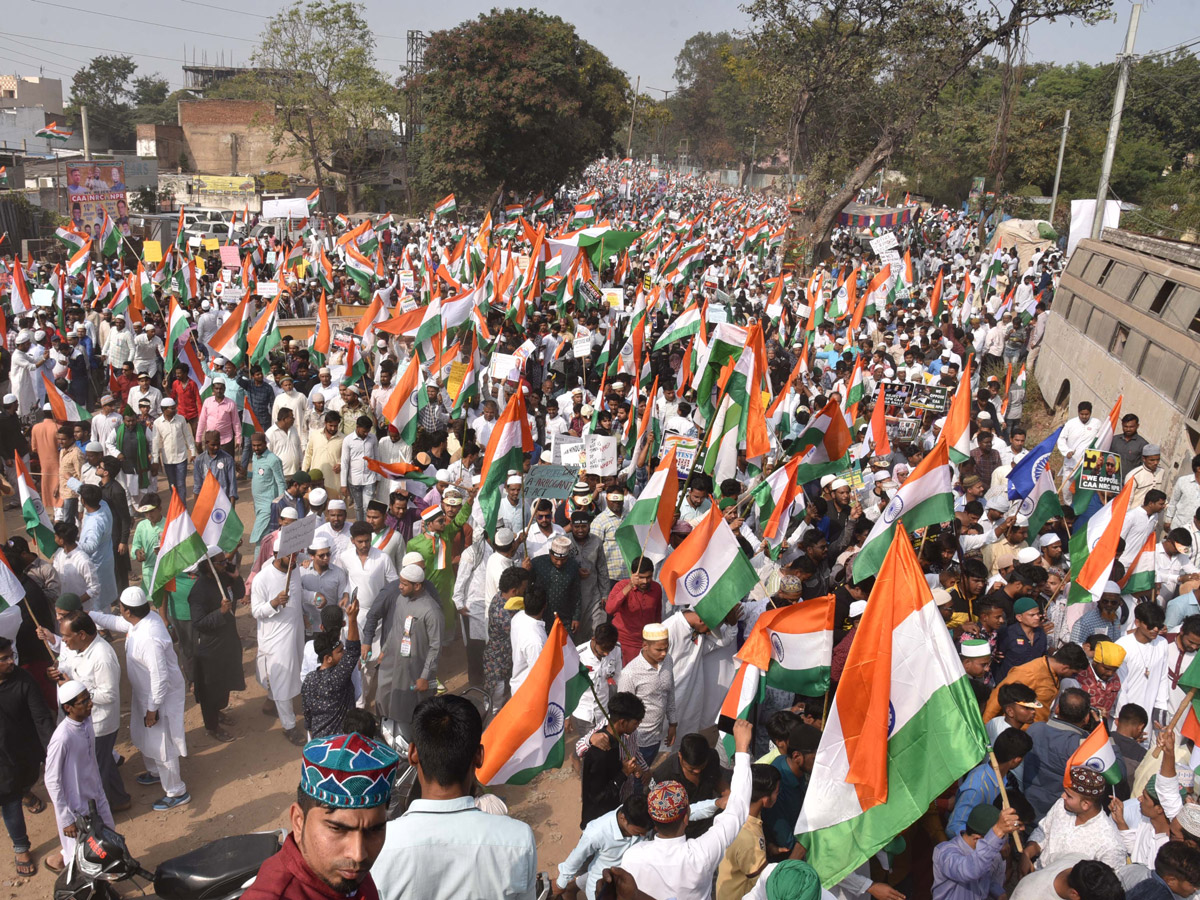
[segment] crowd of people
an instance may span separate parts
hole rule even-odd
[[[905,204],[894,229],[839,226],[811,272],[797,268],[783,245],[791,213],[783,201],[625,162],[603,161],[553,198],[519,198],[502,213],[454,211],[417,222],[312,220],[294,241],[244,241],[240,270],[179,244],[158,268],[127,256],[95,257],[77,274],[55,259],[4,259],[10,277],[0,358],[0,492],[24,522],[3,545],[0,616],[0,803],[20,876],[37,871],[23,819],[52,803],[62,847],[43,861],[58,871],[74,854],[75,818],[92,799],[110,826],[136,814],[115,747],[126,736],[141,757],[140,785],[161,785],[160,813],[189,804],[185,709],[192,694],[209,740],[230,743],[229,696],[246,688],[237,618],[254,619],[254,672],[267,694],[265,708],[305,759],[284,849],[266,864],[246,897],[531,898],[536,895],[789,900],[1188,897],[1200,889],[1200,831],[1186,673],[1200,644],[1200,455],[1177,480],[1132,410],[1113,421],[1085,395],[1057,430],[1023,402],[1065,260],[1053,244],[1028,256],[984,244],[969,213]],[[928,771],[935,798],[923,817],[865,847],[849,876],[822,885],[798,825],[831,707],[876,584],[858,555],[877,528],[892,522],[905,480],[950,442],[954,513],[908,535],[975,699],[991,750],[970,771]],[[552,629],[565,629],[591,684],[565,715],[565,766],[578,775],[579,842],[543,884],[533,830],[477,781],[487,723],[542,672]],[[764,613],[828,599],[834,610],[824,689],[801,694],[766,683],[749,713],[717,723],[748,638]],[[1082,579],[1077,541],[1113,498],[1080,477],[1090,450],[1120,456],[1121,542],[1098,587]],[[713,615],[710,579],[675,584],[680,546],[720,520],[721,551],[750,565],[755,582]],[[446,690],[448,649],[458,643],[475,702]],[[183,566],[171,525],[192,520],[203,550]],[[1042,511],[1026,459],[1053,473],[1053,514]],[[1099,727],[1114,767],[1076,757]],[[635,510],[671,479],[679,488],[648,518]],[[390,790],[406,763],[416,770],[411,797]],[[771,506],[783,470],[796,473],[781,509]],[[26,302],[37,287],[53,289],[54,307]],[[241,524],[235,505],[249,491],[254,519]],[[968,410],[958,435],[951,405]]]

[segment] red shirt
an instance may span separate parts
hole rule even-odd
[[[341,894],[315,875],[306,863],[295,842],[293,836],[289,833],[280,852],[264,861],[256,879],[243,895],[244,900],[347,900],[348,896],[358,900],[380,900],[377,889],[369,873],[354,895]]]
[[[195,383],[189,380],[177,380],[172,383],[170,390],[170,396],[176,401],[178,414],[184,418],[190,420],[196,419],[199,415],[200,405],[199,393]]]
[[[127,376],[123,374],[116,377],[116,384],[122,406],[127,402],[127,396],[130,389],[138,383],[137,375],[131,375]]]
[[[640,652],[643,644],[642,631],[645,625],[662,621],[664,616],[662,605],[664,592],[658,583],[651,581],[645,589],[632,588],[626,596],[623,592],[631,580],[625,579],[614,585],[606,601],[606,612],[613,617],[613,625],[617,628],[624,660],[633,660]]]

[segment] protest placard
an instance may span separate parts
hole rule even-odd
[[[400,285],[407,290],[413,289],[415,285],[415,278],[413,270],[403,269],[398,272]]]
[[[552,450],[552,463],[573,469],[577,471],[585,467],[587,458],[585,443],[582,438],[556,437]]]
[[[201,242],[204,250],[209,251],[219,250],[220,245],[219,239],[214,238],[202,238]]]
[[[463,379],[467,371],[468,367],[467,363],[461,362],[451,362],[449,369],[449,375],[446,382],[446,388],[448,395],[452,398],[457,399],[458,393],[461,387]]]
[[[586,467],[588,473],[602,476],[617,475],[617,437],[610,435],[599,435],[591,434],[586,437],[587,460]]]
[[[143,241],[143,261],[149,263],[156,263],[162,261],[162,246],[160,241]]]
[[[1079,473],[1078,486],[1080,490],[1115,493],[1121,490],[1123,479],[1120,454],[1088,448],[1085,452],[1083,463]]]
[[[307,550],[311,543],[313,536],[318,525],[323,519],[315,513],[304,517],[281,529],[279,535],[276,551],[277,556],[287,556],[293,553]]]
[[[256,289],[259,296],[266,298],[275,297],[279,292],[279,287],[278,282],[272,281],[264,281],[258,283]]]
[[[492,379],[499,381],[505,380],[514,374],[520,375],[521,361],[515,356],[510,354],[496,353],[492,355],[490,370],[490,375]]]
[[[698,443],[697,438],[672,434],[664,437],[659,454],[660,458],[665,457],[671,446],[675,446],[677,470],[681,476],[685,476],[689,473],[694,461]]]
[[[332,343],[334,348],[345,350],[354,342],[356,337],[353,331],[347,330],[338,330],[334,332]]]
[[[55,300],[55,290],[48,288],[40,288],[32,291],[31,296],[32,305],[43,307],[53,307]]]
[[[531,468],[525,479],[524,492],[528,498],[564,499],[570,496],[577,477],[578,469],[556,464],[541,464]]]
[[[884,405],[889,406],[903,406],[907,405],[912,385],[911,383],[885,382],[880,385]],[[876,402],[880,399],[877,393]]]
[[[603,297],[606,304],[613,308],[623,307],[623,292],[617,288],[603,289]]]
[[[219,255],[223,266],[227,268],[236,269],[240,269],[241,265],[240,248],[235,245],[221,245],[219,248]]]
[[[873,239],[869,242],[872,250],[878,255],[887,250],[894,248],[898,245],[898,240],[895,234],[889,231]]]
[[[582,326],[578,328],[572,342],[572,351],[575,358],[581,360],[585,360],[590,356],[592,345],[591,332]]]
[[[886,427],[887,434],[890,440],[905,443],[911,442],[916,435],[920,424],[921,419],[905,418],[889,420]]]
[[[729,321],[727,311],[725,307],[714,304],[710,304],[707,309],[706,314],[706,318],[709,323],[716,324],[726,323]]]
[[[912,384],[908,401],[909,408],[940,413],[944,413],[948,408],[950,400],[950,389],[942,385]]]

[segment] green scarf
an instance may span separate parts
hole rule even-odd
[[[149,450],[144,423],[139,423],[135,426],[136,442],[136,458],[134,464],[137,471],[139,488],[145,490],[150,484],[150,465]],[[125,426],[123,420],[117,431],[117,445],[120,451],[124,454]]]

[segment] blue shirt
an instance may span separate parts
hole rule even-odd
[[[957,838],[965,828],[970,813],[976,806],[993,803],[999,793],[999,783],[995,772],[992,768],[989,761],[985,761],[969,771],[960,783],[956,794],[954,807],[946,827],[946,833],[951,838]]]
[[[1005,865],[1001,852],[1006,840],[989,828],[972,849],[960,835],[936,846],[933,855],[934,876],[932,892],[932,900],[983,900],[1004,895]]]
[[[566,860],[559,864],[557,882],[558,888],[565,888],[570,880],[586,872],[586,877],[582,883],[586,897],[590,900],[594,900],[596,885],[602,875],[604,869],[619,866],[626,850],[634,844],[645,839],[644,835],[626,835],[622,833],[617,821],[618,810],[614,810],[592,820],[585,828],[579,841]]]
[[[531,827],[515,819],[485,813],[476,808],[470,796],[442,801],[414,800],[405,814],[387,824],[384,847],[372,868],[372,876],[382,900],[461,900],[465,898],[484,898],[534,900],[537,850]]]
[[[1197,600],[1196,593],[1192,591],[1178,596],[1168,602],[1166,610],[1166,628],[1170,631],[1177,630],[1184,618],[1191,615],[1200,614],[1200,604]]]
[[[779,756],[770,763],[780,772],[781,782],[777,800],[773,806],[761,810],[765,837],[772,843],[784,849],[790,849],[795,843],[795,826],[802,808],[807,786],[807,777],[797,778],[788,764],[786,756]]]

